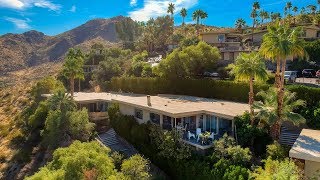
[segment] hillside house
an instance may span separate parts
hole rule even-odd
[[[125,115],[129,115],[134,116],[139,123],[145,123],[150,122],[158,125],[164,129],[170,130],[175,129],[181,132],[184,142],[199,149],[209,149],[212,145],[212,141],[208,144],[202,144],[199,137],[205,132],[210,132],[211,139],[214,140],[220,138],[224,133],[233,136],[235,127],[234,122],[234,117],[241,115],[246,111],[249,111],[249,106],[246,104],[220,100],[187,96],[171,95],[163,95],[151,96],[136,94],[99,93],[75,93],[74,99],[78,104],[80,108],[85,107],[89,110],[89,115],[92,120],[106,118],[107,114],[106,112],[108,107],[113,103],[119,104],[120,112]]]

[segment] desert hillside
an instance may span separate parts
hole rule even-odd
[[[71,30],[55,36],[48,36],[43,33],[34,30],[26,32],[22,34],[14,34],[10,33],[0,36],[0,74],[11,71],[17,70],[49,62],[60,62],[69,48],[76,46],[84,47],[94,41],[94,42],[98,41],[104,43],[113,44],[119,42],[117,35],[115,26],[117,22],[121,21],[124,17],[120,16],[108,19],[96,19],[89,21],[82,25]]]

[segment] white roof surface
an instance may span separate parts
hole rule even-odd
[[[156,112],[164,113],[175,117],[180,116],[184,116],[205,113],[219,115],[217,116],[228,118],[234,118],[235,116],[242,115],[245,111],[249,111],[249,107],[248,104],[227,101],[196,97],[189,96],[169,95],[165,95],[151,96],[151,106],[148,106],[147,101],[146,95],[136,94],[128,94],[106,93],[81,93],[75,93],[74,96],[75,101],[80,102],[108,101],[111,101],[125,104],[144,109]]]
[[[295,142],[289,153],[289,156],[293,158],[302,159],[316,162],[320,162],[320,130],[303,129],[299,136]]]

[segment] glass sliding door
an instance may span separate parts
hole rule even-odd
[[[222,117],[219,121],[219,134],[222,135],[226,133],[229,135],[231,135],[232,131],[232,121],[227,119],[222,119]]]
[[[217,117],[211,115],[207,115],[206,118],[206,122],[205,131],[212,132],[216,133],[217,131]]]

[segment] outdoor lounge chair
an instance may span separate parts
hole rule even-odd
[[[192,136],[195,140],[195,134],[194,134],[189,131],[188,132],[188,140],[189,138],[189,141]]]

